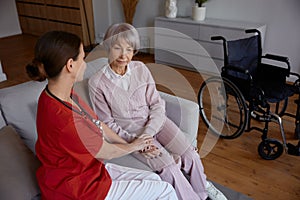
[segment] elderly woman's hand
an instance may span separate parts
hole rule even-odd
[[[133,145],[136,151],[141,151],[148,148],[152,145],[153,145],[153,140],[154,140],[152,136],[150,135],[144,134],[138,137],[129,144],[132,145]]]
[[[162,154],[160,150],[154,145],[153,140],[154,142],[153,136],[146,134],[142,134],[133,141],[132,140],[131,144],[136,145],[136,148],[139,152],[140,153],[148,159],[151,159],[161,155]]]
[[[144,149],[139,151],[142,155],[148,159],[156,158],[157,157],[162,155],[161,151],[154,145],[150,145],[152,146],[149,146]]]

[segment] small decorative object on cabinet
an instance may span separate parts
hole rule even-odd
[[[206,7],[202,5],[209,0],[195,0],[195,4],[192,8],[192,16],[193,20],[200,21],[204,20],[206,15]]]
[[[177,0],[166,0],[165,5],[165,16],[168,18],[176,18],[178,9],[177,8]]]
[[[95,40],[94,22],[92,0],[16,0],[17,9],[21,28],[23,33],[39,36],[46,32],[53,30],[59,30],[71,32],[81,37],[86,51],[90,50],[94,46]]]
[[[138,5],[139,0],[121,0],[123,9],[124,16],[125,18],[125,22],[131,24],[133,23],[133,19],[135,14],[137,3]]]

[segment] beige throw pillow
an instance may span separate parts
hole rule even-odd
[[[38,198],[39,194],[39,190],[38,185],[36,179],[35,173],[37,169],[40,164],[38,160],[25,144],[23,142],[20,137],[17,133],[12,126],[5,126],[0,129],[0,189],[0,199],[34,199]]]

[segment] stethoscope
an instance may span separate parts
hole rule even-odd
[[[48,88],[48,86],[47,84],[45,89],[48,94],[55,99],[71,110],[84,117],[84,118],[86,117],[101,130],[102,135],[103,133],[103,129],[101,123],[101,121],[92,117],[79,103],[72,98],[72,95],[70,95],[70,97],[76,104],[79,108],[80,109],[75,109],[64,101],[60,99],[52,93],[50,91]]]

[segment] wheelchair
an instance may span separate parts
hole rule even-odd
[[[259,30],[253,29],[245,30],[246,35],[251,34],[251,36],[240,39],[228,41],[222,36],[214,36],[210,39],[214,41],[220,40],[223,46],[224,60],[224,65],[221,69],[221,76],[214,76],[210,77],[203,82],[198,93],[199,112],[203,121],[210,131],[221,138],[228,139],[233,139],[238,137],[244,132],[248,132],[252,130],[259,130],[262,134],[262,140],[258,146],[258,154],[264,159],[269,160],[273,160],[281,156],[284,150],[287,152],[287,144],[282,121],[282,117],[285,115],[295,118],[295,135],[299,140],[300,134],[300,78],[299,74],[291,72],[288,57],[270,54],[262,55],[262,51],[261,34]],[[279,124],[282,139],[282,143],[275,139],[267,137],[270,122],[275,122]],[[290,97],[295,95],[297,97],[295,101],[297,109],[295,114],[287,112],[287,108]],[[255,126],[250,123],[252,119],[256,120],[262,123],[262,127]],[[286,81],[286,78],[293,75],[296,81],[292,83]]]

